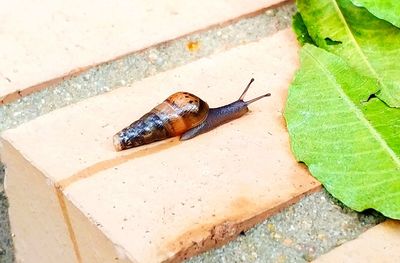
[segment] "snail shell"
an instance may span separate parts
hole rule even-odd
[[[164,102],[163,102],[155,107],[148,113],[144,115],[138,120],[114,135],[113,139],[115,147],[118,151],[150,143],[172,137],[179,136],[188,130],[202,123],[207,117],[209,110],[208,104],[193,94],[186,92],[178,92],[168,97]]]

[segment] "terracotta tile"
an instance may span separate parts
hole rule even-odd
[[[28,217],[32,211],[26,209],[30,201],[22,201],[19,185],[30,185],[30,169],[37,169],[44,186],[50,189],[55,182],[59,187],[59,199],[67,208],[64,212],[69,238],[60,227],[53,227],[57,233],[49,233],[46,239],[51,240],[56,234],[59,240],[71,239],[70,253],[75,253],[85,259],[90,256],[107,257],[113,253],[110,244],[114,244],[119,256],[133,262],[157,262],[167,260],[178,260],[224,243],[271,214],[293,202],[305,193],[318,189],[319,185],[308,173],[307,169],[295,161],[289,149],[288,137],[282,115],[288,86],[298,65],[298,46],[291,30],[287,29],[261,41],[236,48],[157,75],[143,80],[131,87],[122,88],[53,112],[4,133],[2,155],[7,167],[7,191],[9,195],[11,223],[14,233],[26,228],[27,221],[15,219],[18,214]],[[181,142],[176,138],[122,152],[114,152],[111,135],[141,116],[174,92],[184,90],[198,95],[214,107],[236,100],[251,77],[256,79],[248,94],[247,99],[271,91],[272,96],[252,104],[247,115],[191,140]],[[20,259],[30,255],[30,248],[22,243],[21,235],[17,234],[15,242]],[[13,161],[18,158],[24,158],[27,165],[19,165],[19,171],[13,171]],[[45,210],[53,196],[35,207],[35,211]],[[97,241],[104,249],[96,255],[93,251]],[[97,236],[95,241],[88,242],[88,232]],[[54,194],[52,190],[47,190],[49,195]]]
[[[331,262],[339,263],[352,262],[375,262],[383,263],[400,262],[400,222],[398,221],[389,220],[370,229],[354,240],[346,243],[313,261],[318,263]]]
[[[17,0],[3,3],[0,13],[0,104],[10,101],[29,93],[47,86],[52,80],[81,71],[83,69],[150,46],[176,38],[183,35],[257,11],[283,1],[284,0],[221,0],[217,1],[209,0],[200,1],[192,0],[181,0],[165,1],[117,0],[112,2],[104,0],[94,2],[73,0],[69,1],[55,0],[35,1]]]

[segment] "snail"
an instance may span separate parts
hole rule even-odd
[[[244,97],[254,79],[252,78],[241,95],[238,100],[224,106],[216,108],[209,108],[208,104],[198,97],[187,92],[178,92],[170,96],[163,102],[144,115],[139,119],[117,133],[113,137],[113,143],[116,150],[119,151],[147,144],[168,138],[177,136],[181,136],[179,140],[187,140],[213,129],[223,124],[240,117],[249,111],[248,105],[264,97],[270,96],[270,93],[257,97],[248,101],[244,101]]]

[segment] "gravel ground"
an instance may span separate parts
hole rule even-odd
[[[4,167],[0,164],[0,262],[4,263],[9,262],[13,262],[14,257],[13,256],[13,250],[12,241],[7,211],[8,207],[8,203],[5,194],[3,185],[4,175]]]
[[[235,262],[308,262],[349,240],[356,238],[361,233],[385,219],[383,216],[374,211],[367,211],[363,213],[357,213],[346,207],[323,190],[323,191],[309,195],[296,204],[285,209],[280,213],[276,214],[257,226],[251,229],[232,242],[218,249],[213,250],[188,260],[187,263]]]
[[[203,32],[196,33],[131,55],[113,62],[101,65],[72,78],[10,104],[0,107],[0,131],[10,128],[53,110],[101,93],[123,86],[130,86],[136,81],[163,71],[182,65],[199,58],[228,49],[235,46],[255,41],[291,25],[291,17],[295,11],[294,3],[288,3],[253,17],[245,18],[228,25],[218,26]],[[237,240],[223,247],[198,256],[188,261],[193,263],[202,262],[296,262],[309,261],[348,240],[353,239],[368,228],[383,220],[382,216],[371,212],[361,213],[354,212],[344,207],[324,191],[309,196],[240,236]],[[0,262],[13,262],[13,250],[7,212],[7,201],[4,193],[3,184],[4,170],[0,163]]]

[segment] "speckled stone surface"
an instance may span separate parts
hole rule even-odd
[[[204,32],[198,33],[154,47],[102,66],[91,69],[80,75],[64,81],[57,85],[4,106],[0,107],[0,131],[10,128],[58,108],[119,87],[132,85],[136,81],[155,74],[190,62],[198,58],[228,49],[232,47],[257,40],[289,26],[295,9],[294,3],[287,3],[252,18],[245,18],[228,25],[214,28]],[[342,206],[325,192],[320,192],[307,197],[295,205],[270,218],[263,223],[247,232],[236,240],[221,248],[206,253],[189,260],[189,262],[297,262],[310,261],[318,256],[347,241],[356,237],[368,228],[383,220],[382,216],[372,213],[356,213]],[[7,210],[7,201],[5,197],[2,184],[4,170],[0,167],[0,262],[13,262],[11,235],[8,225]]]

